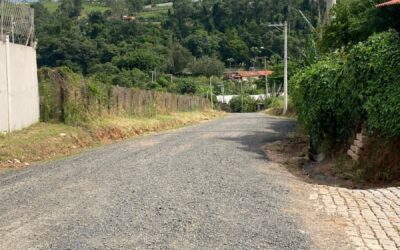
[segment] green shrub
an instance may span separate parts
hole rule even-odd
[[[264,105],[265,109],[268,114],[277,115],[279,116],[283,114],[284,106],[284,97],[278,96],[280,97],[271,97],[265,100]],[[286,116],[293,117],[297,116],[296,115],[296,112],[295,114],[293,106],[292,98],[289,98],[288,101],[288,107],[287,111]]]
[[[332,55],[305,69],[294,77],[291,82],[293,86],[293,100],[300,123],[304,126],[311,136],[312,142],[315,147],[319,148],[323,142],[328,140],[333,144],[346,141],[351,132],[354,127],[354,120],[349,117],[353,117],[353,106],[351,105],[352,99],[345,98],[346,92],[341,83],[344,62],[340,56]]]
[[[266,109],[273,108],[283,108],[284,104],[284,98],[282,97],[270,97],[265,100],[265,107]]]
[[[242,107],[242,96],[238,96],[233,98],[232,98],[230,102],[230,107],[233,113],[234,112],[255,112],[257,107],[257,101],[256,101],[249,96],[243,96],[243,110]]]
[[[183,94],[195,94],[197,91],[197,83],[191,79],[187,78],[186,79],[182,79],[178,84],[178,93]]]
[[[358,44],[351,50],[346,67],[346,73],[345,83],[351,90],[351,96],[357,100],[357,105],[353,107],[356,108],[362,119],[366,124],[369,131],[373,131],[386,136],[400,136],[400,38],[398,33],[393,31],[372,35],[366,42]]]

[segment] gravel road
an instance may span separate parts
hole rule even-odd
[[[302,231],[297,219],[287,211],[286,206],[293,192],[272,172],[258,170],[267,164],[261,146],[284,136],[295,127],[294,122],[265,116],[261,114],[232,114],[224,118],[190,127],[147,136],[113,144],[66,159],[42,164],[23,169],[0,173],[0,249],[212,249],[309,249],[311,243],[307,235]]]

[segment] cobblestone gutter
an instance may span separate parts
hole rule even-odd
[[[318,210],[326,213],[330,216],[342,216],[347,222],[346,233],[349,237],[357,249],[386,249],[391,250],[400,249],[400,188],[392,188],[361,190],[354,190],[343,188],[323,186],[314,186],[314,192],[310,196],[310,200],[314,200]]]

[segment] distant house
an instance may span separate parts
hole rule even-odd
[[[225,73],[225,77],[228,79],[232,80],[247,81],[253,80],[260,79],[267,76],[272,75],[273,72],[268,70],[258,70],[254,71],[239,71],[229,72]]]
[[[379,4],[376,5],[376,7],[380,8],[388,6],[396,5],[400,4],[400,0],[393,0],[389,1]]]
[[[136,20],[136,17],[134,16],[123,15],[122,17],[121,15],[121,19],[124,21],[132,21]]]

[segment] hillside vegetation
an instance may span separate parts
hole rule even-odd
[[[110,8],[105,6],[95,4],[83,3],[82,6],[81,16],[86,16],[92,12],[104,12],[108,10],[110,10]],[[61,4],[60,2],[46,1],[42,1],[41,3],[45,9],[46,8],[50,13],[55,13],[60,6]]]
[[[268,27],[268,23],[281,22],[288,18],[290,26],[290,39],[291,67],[304,64],[307,60],[306,53],[310,48],[308,41],[313,36],[307,23],[299,13],[299,9],[316,26],[319,21],[318,13],[323,12],[323,6],[309,0],[301,0],[291,1],[289,5],[281,1],[252,1],[248,0],[232,1],[208,1],[174,0],[172,9],[170,5],[159,5],[165,1],[118,0],[113,2],[99,1],[92,3],[80,0],[69,1],[65,0],[58,3],[44,1],[32,4],[35,9],[36,34],[39,41],[37,52],[39,67],[54,67],[65,66],[85,77],[95,78],[106,84],[199,95],[205,97],[210,97],[209,82],[201,77],[217,76],[212,82],[214,86],[213,93],[220,94],[219,83],[227,85],[226,94],[240,94],[240,88],[237,84],[220,79],[225,67],[232,67],[246,69],[250,67],[264,67],[262,57],[267,57],[267,66],[276,73],[268,80],[279,88],[282,84],[282,31]],[[260,94],[265,92],[263,84],[244,84],[244,94]],[[123,15],[136,17],[134,21],[120,20]],[[171,73],[175,76],[171,81]]]
[[[400,178],[400,155],[398,150],[400,138],[400,37],[398,32],[400,27],[399,10],[398,6],[379,9],[373,5],[383,1],[343,0],[334,8],[332,15],[336,17],[329,23],[321,27],[321,36],[318,41],[319,45],[320,56],[315,58],[315,62],[304,68],[300,68],[290,81],[291,91],[300,122],[310,135],[313,152],[318,153],[322,152],[337,157],[344,154],[353,142],[357,133],[363,132],[368,138],[364,150],[360,152],[360,163],[350,165],[353,177],[372,181],[393,180]]]

